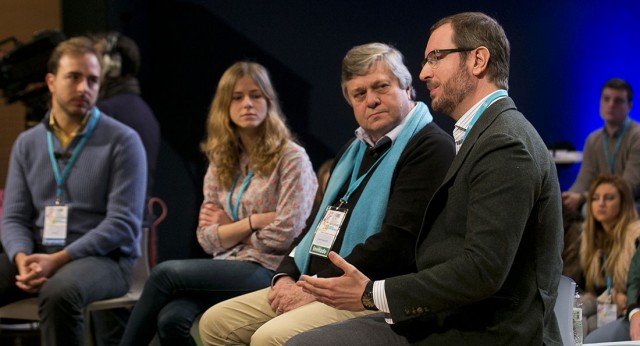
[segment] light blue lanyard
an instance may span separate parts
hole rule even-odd
[[[605,266],[606,260],[606,255],[604,255],[602,264],[605,270],[607,287],[607,293],[610,297],[611,296],[612,284],[612,280],[610,274],[608,270]]]
[[[463,143],[471,129],[479,118],[484,112],[492,102],[499,98],[508,96],[507,91],[505,90],[497,90],[488,97],[481,105],[476,112],[474,116],[471,120],[466,129],[463,137],[462,141]]]
[[[379,157],[369,169],[368,171],[358,178],[357,176],[365,153],[366,147],[365,145],[361,145],[359,150],[357,156],[352,173],[349,186],[345,195],[340,199],[340,203],[339,207],[343,204],[347,204],[351,195],[359,186],[362,182],[367,176],[384,158],[391,149],[389,148]]]
[[[56,205],[61,204],[62,188],[69,175],[71,169],[85,145],[87,140],[94,130],[100,116],[100,112],[97,107],[93,107],[91,118],[88,125],[87,130],[73,151],[72,155],[66,165],[62,173],[60,173],[57,161],[55,158],[52,136],[52,131],[47,132],[48,151],[54,174],[56,181]]]
[[[233,209],[231,205],[232,195],[239,177],[239,175],[235,177],[235,178],[230,188],[228,197],[227,198],[227,206],[231,213],[231,215],[234,221],[238,221],[238,215],[239,203],[250,182],[250,181],[253,176],[253,172],[249,171],[238,193]]]
[[[630,124],[630,120],[631,119],[627,118],[624,123],[622,131],[618,137],[613,153],[613,157],[610,156],[608,146],[608,138],[605,130],[603,129],[602,139],[604,155],[608,165],[609,173],[614,173],[614,166],[617,155],[623,138]]]

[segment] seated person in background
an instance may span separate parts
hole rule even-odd
[[[0,306],[27,297],[38,297],[42,339],[45,345],[84,345],[82,309],[93,301],[121,296],[127,292],[131,283],[131,272],[134,261],[140,254],[138,243],[142,219],[146,181],[145,153],[139,136],[130,128],[102,113],[94,105],[99,91],[100,63],[91,41],[86,38],[71,38],[56,47],[50,58],[46,80],[51,96],[51,109],[42,122],[21,134],[13,146],[6,185],[2,224],[2,244],[5,250],[0,255]]]
[[[155,170],[160,144],[160,129],[158,121],[150,107],[141,96],[140,86],[136,76],[140,68],[141,59],[138,46],[132,39],[116,32],[107,32],[90,36],[102,62],[101,85],[97,105],[101,111],[130,127],[138,133],[145,149],[147,162],[147,175],[146,202],[153,193]],[[97,311],[92,313],[94,323],[97,346],[110,345],[117,345],[121,338],[130,310],[124,308]],[[144,207],[143,227],[149,226],[153,219]]]
[[[148,177],[146,197],[152,196],[156,164],[160,143],[160,129],[159,124],[151,108],[140,95],[141,93],[139,83],[136,76],[140,68],[140,54],[137,44],[130,38],[115,32],[109,32],[96,35],[92,37],[96,49],[102,60],[101,86],[98,100],[96,104],[100,110],[135,130],[140,136],[146,152]]]
[[[627,301],[627,313],[622,317],[611,323],[605,325],[597,329],[585,337],[585,343],[594,343],[615,342],[635,340],[640,340],[640,252],[637,250],[631,261],[628,274],[626,295]]]
[[[563,266],[563,270],[562,274],[571,278],[578,282],[582,276],[582,267],[580,261],[580,240],[584,219],[580,213],[563,208],[562,213],[564,236],[564,248],[562,254]]]
[[[313,221],[322,201],[326,188],[330,174],[333,163],[333,159],[329,159],[322,163],[322,164],[318,169],[316,173],[317,178],[318,182],[318,189],[314,201],[314,206],[310,218],[309,223],[313,222]]]
[[[591,185],[587,199],[588,206],[586,219],[583,226],[580,243],[580,260],[583,278],[574,278],[585,291],[583,295],[583,309],[587,324],[584,328],[586,333],[597,329],[596,306],[607,301],[616,306],[616,315],[621,316],[625,315],[627,304],[627,276],[632,258],[636,251],[636,242],[640,234],[640,224],[630,189],[627,184],[620,176],[605,174],[597,177]]]
[[[334,161],[333,159],[329,159],[324,162],[323,163],[319,168],[317,172],[317,176],[319,185],[319,189],[317,190],[322,193],[321,194],[323,197],[330,175],[332,166]]]
[[[371,43],[352,48],[343,59],[341,82],[343,94],[350,106],[360,127],[355,131],[356,138],[345,145],[337,157],[321,205],[312,225],[291,249],[291,255],[284,258],[276,271],[271,287],[223,302],[207,310],[200,322],[200,336],[206,345],[237,344],[274,345],[283,343],[299,332],[330,323],[362,315],[368,313],[341,311],[317,302],[294,284],[302,274],[330,277],[343,275],[342,271],[332,265],[326,257],[329,250],[339,251],[363,271],[374,277],[415,271],[414,244],[424,210],[433,193],[440,184],[454,156],[454,140],[435,124],[427,106],[414,100],[415,93],[411,84],[412,79],[399,51],[383,43]],[[336,229],[334,235],[321,230],[327,228]],[[327,242],[318,241],[325,235]],[[332,217],[332,222],[323,222]]]
[[[317,181],[310,161],[304,149],[293,142],[267,71],[262,65],[249,62],[239,62],[226,69],[220,80],[212,102],[207,124],[208,136],[202,147],[210,162],[203,185],[204,200],[200,210],[197,238],[205,252],[213,255],[214,259],[193,259],[165,261],[154,268],[139,300],[132,311],[121,344],[134,346],[147,345],[157,332],[162,345],[196,345],[190,334],[191,326],[199,314],[218,302],[268,286],[274,270],[296,237],[301,233],[311,210],[317,186]]]
[[[583,160],[576,180],[569,190],[562,193],[563,206],[576,212],[587,199],[587,192],[591,183],[599,174],[608,173],[621,175],[629,184],[635,201],[640,197],[640,124],[630,119],[628,115],[631,109],[633,93],[630,85],[622,79],[615,78],[606,82],[602,88],[600,102],[600,114],[604,122],[603,128],[596,130],[589,135],[585,143],[583,153]]]

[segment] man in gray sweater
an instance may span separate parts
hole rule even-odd
[[[120,296],[127,292],[130,286],[132,264],[141,252],[138,245],[146,185],[146,158],[140,138],[134,131],[99,111],[94,105],[99,91],[101,65],[90,40],[83,38],[72,38],[60,44],[54,51],[49,62],[46,80],[51,96],[51,109],[42,122],[19,136],[13,146],[6,185],[1,230],[3,251],[0,255],[0,306],[27,297],[38,296],[43,341],[48,345],[82,345],[82,308],[94,301]]]

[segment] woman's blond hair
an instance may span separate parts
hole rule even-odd
[[[630,227],[630,225],[638,220],[638,216],[630,187],[619,175],[604,174],[597,177],[591,184],[587,198],[587,216],[583,226],[580,255],[580,259],[586,281],[586,287],[587,291],[595,292],[596,287],[601,287],[606,285],[605,279],[607,271],[612,279],[612,287],[619,292],[626,293],[627,275],[631,260],[636,250],[636,240],[639,236],[638,231],[639,227]],[[606,234],[601,223],[594,218],[591,208],[594,193],[597,187],[603,184],[610,184],[614,186],[620,195],[620,209],[617,221],[610,234]],[[606,259],[602,267],[602,257],[606,255]]]
[[[291,138],[291,134],[285,123],[284,116],[281,112],[277,95],[271,83],[268,71],[260,64],[252,62],[237,62],[228,68],[222,76],[218,84],[215,95],[212,101],[207,121],[207,138],[202,145],[202,150],[208,158],[217,168],[219,184],[225,187],[229,187],[240,169],[239,162],[241,147],[236,125],[231,122],[229,110],[235,85],[238,80],[246,76],[250,77],[259,87],[267,102],[267,114],[265,119],[258,128],[258,136],[254,147],[251,152],[247,152],[250,164],[249,169],[258,175],[266,176],[272,172],[280,158],[284,147]]]

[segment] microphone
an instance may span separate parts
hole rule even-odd
[[[70,159],[71,155],[71,153],[69,152],[61,152],[63,153],[58,152],[54,152],[54,157],[59,160],[59,159],[63,159],[67,160]]]

